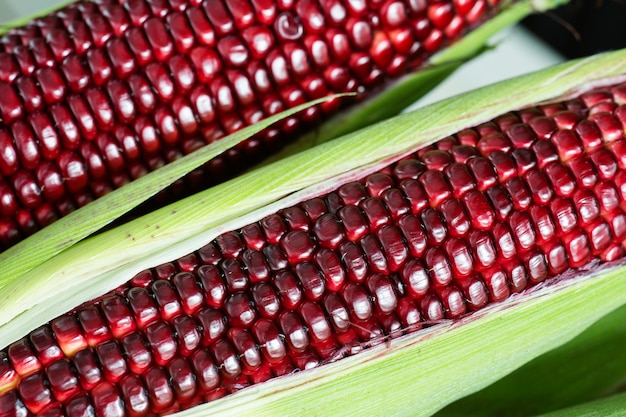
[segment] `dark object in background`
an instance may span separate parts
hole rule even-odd
[[[626,47],[626,1],[622,0],[571,0],[569,3],[544,14],[530,16],[523,21],[524,25],[567,58],[576,58],[608,50],[614,50]]]

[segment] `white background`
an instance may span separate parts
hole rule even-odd
[[[18,18],[31,16],[43,10],[47,10],[56,6],[68,2],[64,0],[0,0],[0,24],[4,24]]]

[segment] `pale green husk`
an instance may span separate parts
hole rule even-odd
[[[557,410],[611,395],[623,391],[626,386],[626,350],[623,345],[626,340],[626,304],[605,316],[571,341],[535,359],[488,387],[474,394],[454,402],[436,414],[435,417],[526,417]]]
[[[545,414],[539,417],[623,417],[626,413],[626,393],[624,393],[583,404],[573,407]]]

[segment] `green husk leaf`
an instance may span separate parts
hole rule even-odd
[[[540,416],[541,417],[623,417],[626,409],[626,393],[622,393],[598,400],[566,409],[556,411]]]
[[[0,254],[0,270],[4,272],[0,276],[0,288],[88,236],[94,233],[131,210],[191,171],[218,155],[273,124],[311,106],[344,94],[326,97],[295,107],[268,118],[225,137],[145,175],[69,214],[13,246]]]
[[[488,387],[470,396],[451,404],[435,415],[439,417],[521,417],[545,413],[597,399],[615,392],[624,386],[626,379],[626,351],[623,344],[626,339],[626,304],[604,317],[571,341],[542,355]]]
[[[177,417],[215,416],[297,416],[301,415],[342,416],[372,415],[377,416],[430,416],[449,402],[482,388],[513,371],[522,364],[571,339],[604,315],[626,303],[626,266],[619,265],[608,269],[599,269],[588,275],[581,275],[509,300],[502,304],[493,306],[454,324],[444,324],[422,334],[418,333],[401,338],[319,368],[275,380],[237,392],[229,397],[176,414]],[[464,416],[474,416],[469,409]],[[593,303],[589,301],[599,299],[603,302]]]
[[[265,166],[117,228],[80,242],[49,261],[14,279],[0,290],[0,345],[5,345],[53,317],[118,286],[143,269],[184,255],[198,248],[222,232],[255,221],[276,210],[327,190],[342,180],[363,176],[421,144],[428,143],[511,110],[560,96],[585,87],[590,83],[617,77],[626,69],[626,51],[616,51],[564,64],[448,99],[389,120],[293,156],[278,163]]]

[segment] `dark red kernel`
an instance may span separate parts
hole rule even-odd
[[[477,182],[477,189],[482,192],[488,189],[497,183],[498,178],[492,166],[487,159],[480,157],[476,157],[468,160],[467,164],[472,174]]]
[[[471,221],[465,210],[463,205],[459,199],[449,199],[441,204],[440,210],[449,232],[451,236],[460,237],[464,237],[469,231],[471,226],[470,221]]]
[[[468,239],[469,245],[474,258],[474,263],[478,269],[488,269],[495,265],[497,258],[497,252],[492,239],[488,233],[483,231],[473,231],[469,234]]]

